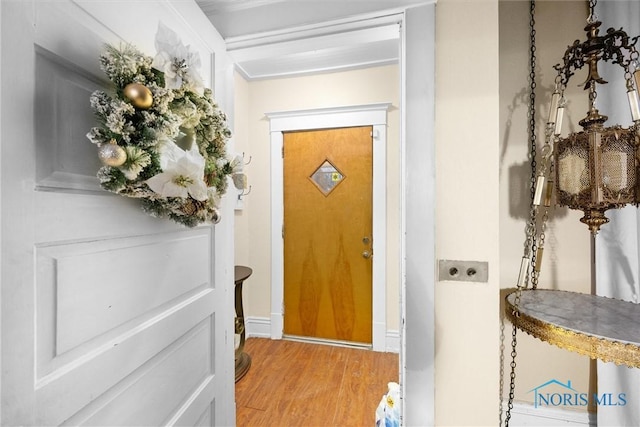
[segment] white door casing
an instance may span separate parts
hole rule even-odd
[[[162,21],[202,55],[202,75],[209,87],[215,81],[216,98],[228,112],[231,100],[222,89],[230,82],[231,71],[222,40],[194,2],[174,1],[30,1],[1,1],[0,8],[2,23],[0,160],[2,217],[1,312],[2,362],[0,424],[5,425],[152,425],[233,425],[235,418],[233,387],[233,207],[228,198],[224,199],[221,224],[187,229],[168,220],[151,218],[141,211],[138,202],[101,191],[94,174],[99,166],[95,147],[83,136],[95,123],[89,105],[89,94],[107,83],[97,61],[105,43],[130,42],[152,56],[157,23]]]
[[[283,182],[283,161],[282,156],[283,132],[373,125],[373,258],[372,273],[373,290],[372,347],[376,352],[386,350],[386,164],[386,143],[387,113],[390,103],[380,103],[356,106],[266,113],[270,121],[271,157],[271,251],[272,255],[271,268],[271,339],[281,339],[283,334],[284,266],[284,242],[281,237],[284,217]]]
[[[435,336],[436,332],[435,313],[435,200],[436,177],[435,158],[435,29],[436,7],[435,3],[408,8],[403,21],[401,66],[402,92],[401,118],[402,122],[402,213],[402,266],[403,284],[401,294],[401,349],[400,353],[401,375],[402,425],[435,425]]]

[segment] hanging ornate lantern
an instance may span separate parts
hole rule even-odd
[[[555,178],[558,205],[584,211],[581,221],[595,234],[608,220],[604,214],[606,210],[638,203],[638,162],[636,154],[639,145],[638,124],[640,117],[637,89],[640,79],[640,67],[635,46],[638,37],[631,38],[622,30],[608,29],[605,36],[598,35],[601,22],[594,20],[592,14],[585,29],[587,33],[587,40],[581,43],[577,41],[566,50],[562,63],[555,66],[558,73],[555,90],[553,94],[547,128],[548,136],[555,137],[554,152]],[[619,126],[605,127],[607,116],[601,115],[595,105],[597,96],[596,84],[607,84],[598,73],[598,64],[600,60],[617,64],[624,69],[628,98],[634,125],[629,128]],[[560,138],[564,105],[564,90],[571,76],[584,65],[588,65],[588,75],[584,85],[589,92],[589,110],[587,116],[579,122],[584,130],[572,133],[567,138]]]
[[[562,348],[605,361],[640,368],[640,340],[637,333],[637,325],[640,318],[640,305],[604,297],[557,290],[538,290],[538,283],[553,189],[556,189],[556,204],[585,212],[581,220],[592,231],[592,243],[601,225],[609,222],[604,214],[606,210],[639,203],[640,108],[638,97],[640,86],[640,60],[635,45],[640,36],[631,38],[622,30],[608,29],[603,37],[599,35],[600,22],[595,19],[596,0],[589,0],[589,18],[586,25],[587,41],[575,41],[565,52],[562,63],[555,66],[557,75],[545,132],[545,143],[540,152],[540,167],[536,171],[535,102],[535,0],[530,0],[530,118],[531,165],[533,186],[530,216],[525,229],[524,251],[515,291],[508,294],[505,300],[505,314],[512,324],[511,353],[509,392],[504,423],[508,427],[515,397],[517,329]],[[602,60],[623,67],[633,126],[626,128],[617,125],[605,127],[606,117],[596,109],[596,84],[607,84],[598,73],[598,62]],[[589,92],[589,109],[586,117],[579,122],[584,130],[560,137],[565,103],[564,92],[571,75],[588,64],[588,75],[583,85]]]

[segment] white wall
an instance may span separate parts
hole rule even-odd
[[[399,139],[399,71],[397,66],[392,65],[345,72],[247,82],[236,73],[236,122],[234,131],[236,151],[251,155],[251,163],[244,168],[252,188],[251,193],[245,197],[244,210],[236,212],[236,263],[250,266],[255,271],[243,289],[245,316],[270,318],[271,237],[270,232],[270,142],[269,123],[264,114],[271,112],[389,102],[393,103],[388,114],[387,151],[387,227],[388,231],[387,260],[387,329],[397,331],[399,327],[399,284],[400,280],[399,235],[400,196],[399,169],[400,156]]]
[[[529,2],[500,0],[500,197],[500,287],[513,288],[516,284],[520,261],[523,254],[524,230],[530,199],[528,183],[530,168],[528,157],[528,109]],[[577,39],[584,40],[587,8],[584,1],[571,1],[553,2],[543,1],[536,4],[537,86],[536,93],[537,109],[538,148],[543,145],[543,131],[548,114],[548,106],[556,73],[552,66],[561,61],[565,49]],[[590,293],[590,245],[588,228],[578,220],[583,213],[556,208],[551,215],[546,234],[546,241],[539,287],[574,291]],[[528,391],[551,379],[570,380],[576,389],[587,392],[589,388],[589,358],[549,345],[518,331],[516,401],[533,402],[533,394]],[[564,134],[581,129],[577,122],[586,115],[587,103],[583,89],[577,86],[584,80],[583,73],[579,72],[571,80],[565,93],[570,100],[565,118]],[[506,388],[508,391],[508,378],[511,324],[505,323],[505,354]]]
[[[259,163],[259,157],[257,163],[253,163],[252,145],[249,138],[249,84],[238,72],[234,72],[234,77],[235,103],[233,135],[235,147],[235,153],[240,154],[244,153],[247,158],[245,162],[249,161],[249,156],[251,156],[251,160],[248,165],[242,167],[245,174],[250,175],[248,185],[251,185],[251,190],[253,193],[254,177],[254,166]],[[235,240],[235,265],[250,265],[251,245],[249,230],[249,220],[253,197],[248,196],[243,198],[244,210],[235,212],[235,228],[234,232]],[[248,288],[245,292],[244,288],[242,293],[248,293]],[[248,308],[245,305],[245,314]],[[264,245],[268,245],[267,241]],[[260,286],[259,282],[256,286]]]
[[[436,259],[487,261],[489,266],[489,278],[487,283],[440,281],[436,282],[435,413],[437,425],[495,425],[498,419],[499,355],[498,348],[500,267],[499,250],[499,139],[498,0],[440,0],[436,7]]]

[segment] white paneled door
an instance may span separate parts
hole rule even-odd
[[[203,62],[201,73],[211,88],[218,60],[226,54],[207,35],[217,34],[192,1],[146,1],[1,0],[1,136],[0,143],[1,225],[1,425],[233,425],[233,272],[231,232],[232,210],[220,224],[189,229],[145,215],[135,201],[101,191],[94,174],[99,167],[95,148],[84,136],[95,122],[88,104],[91,92],[108,84],[97,62],[104,43],[130,42],[150,55],[154,55],[154,38],[159,21],[174,29],[186,44],[199,51]]]

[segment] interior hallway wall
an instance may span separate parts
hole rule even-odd
[[[502,288],[513,288],[517,281],[525,236],[524,229],[529,213],[530,196],[528,182],[531,172],[528,155],[528,121],[529,1],[500,0],[500,257],[501,261],[500,282]],[[537,1],[535,14],[537,70],[536,106],[538,147],[544,144],[544,126],[548,116],[549,104],[556,74],[552,66],[561,61],[566,48],[577,39],[584,40],[587,9],[585,1]],[[539,288],[563,290],[590,293],[590,240],[588,228],[578,220],[583,213],[557,207],[551,214],[546,233],[546,240]],[[589,358],[549,345],[518,330],[516,400],[532,403],[535,395],[530,390],[552,379],[564,382],[570,380],[574,388],[582,392],[589,392]],[[584,117],[588,108],[585,92],[579,85],[584,81],[586,69],[579,71],[570,81],[565,94],[569,101],[562,135],[581,130],[578,121]],[[510,353],[511,323],[505,322],[505,386],[508,391]]]
[[[399,329],[400,237],[400,159],[399,68],[396,64],[357,70],[289,78],[283,78],[248,82],[236,73],[236,117],[234,142],[237,151],[251,157],[251,162],[245,169],[252,192],[244,198],[244,210],[235,212],[236,246],[235,251],[236,263],[251,266],[253,274],[243,288],[245,316],[270,318],[271,260],[270,211],[270,143],[269,122],[264,113],[388,102],[392,103],[388,116],[387,145],[387,305],[387,330],[395,331]]]
[[[489,265],[488,281],[484,283],[454,281],[438,278],[435,291],[435,425],[496,425],[498,420],[499,322],[499,210],[498,173],[499,143],[498,0],[439,0],[436,5],[436,98],[435,123],[436,187],[436,259],[484,261]]]

